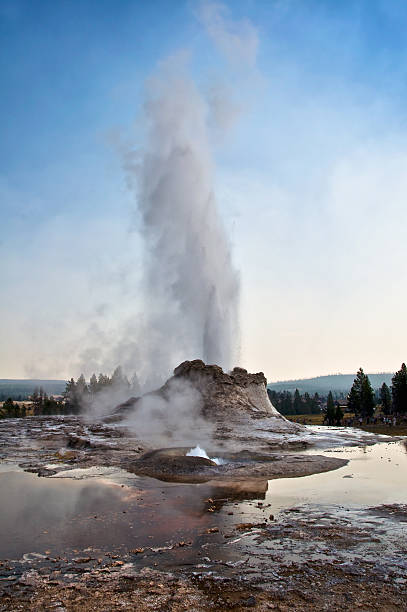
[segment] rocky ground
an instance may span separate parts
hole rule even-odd
[[[0,563],[0,610],[57,610],[61,611],[114,610],[243,610],[247,609],[291,611],[320,610],[407,610],[406,586],[407,582],[407,507],[401,504],[389,504],[361,509],[297,506],[272,516],[261,492],[262,479],[254,479],[252,495],[248,481],[240,493],[227,482],[218,484],[217,498],[205,498],[198,509],[206,518],[199,528],[184,533],[182,528],[169,534],[162,546],[144,544],[139,547],[106,550],[106,546],[77,548],[60,554],[45,550],[42,554],[29,552],[18,559],[3,559]],[[134,448],[134,440],[106,426],[90,426],[73,417],[62,419],[53,418],[17,420],[20,431],[4,422],[0,424],[1,453],[4,459],[17,461],[27,469],[50,475],[54,472],[98,465],[121,465],[131,447],[139,457],[145,450],[142,446]],[[240,503],[243,498],[257,501]],[[151,505],[144,512],[151,512]]]
[[[270,447],[266,444],[260,447],[266,450],[262,455],[254,451],[245,451],[246,455],[224,451],[212,451],[230,458],[228,464],[219,466],[193,461],[184,456],[188,447],[179,450],[178,462],[162,461],[162,457],[142,459],[151,448],[124,427],[102,424],[89,423],[77,417],[31,417],[20,419],[0,421],[0,457],[16,462],[27,471],[37,472],[40,476],[50,476],[67,469],[100,466],[121,467],[130,471],[167,480],[196,482],[217,479],[240,480],[244,478],[273,478],[285,476],[300,476],[335,469],[342,466],[347,461],[338,458],[310,455],[276,452],[275,446]],[[284,442],[280,441],[280,448],[305,448],[309,443],[297,439]]]
[[[327,510],[305,507],[288,510],[276,521],[244,524],[236,523],[232,530],[223,533],[215,528],[197,538],[196,542],[175,542],[171,550],[138,549],[119,555],[88,549],[71,558],[51,557],[37,558],[28,556],[22,561],[3,561],[0,568],[2,584],[0,610],[56,610],[60,611],[115,610],[167,610],[171,611],[208,610],[244,610],[248,609],[288,611],[329,610],[371,610],[398,611],[407,609],[406,585],[407,581],[407,540],[403,522],[407,521],[406,508],[375,508],[349,517]],[[385,520],[377,520],[379,516],[387,515]],[[234,550],[231,557],[226,549]]]
[[[0,610],[98,611],[129,610],[195,611],[206,610],[273,610],[284,611],[354,610],[407,611],[407,505],[392,503],[366,506],[299,503],[274,513],[266,495],[269,479],[292,478],[334,470],[347,464],[347,457],[307,451],[313,447],[374,445],[380,438],[355,430],[306,428],[285,421],[268,402],[263,374],[250,374],[238,368],[228,375],[219,368],[197,361],[181,364],[170,381],[155,394],[172,408],[173,392],[186,384],[198,392],[201,415],[212,422],[209,456],[223,458],[227,462],[219,466],[211,459],[185,456],[189,446],[178,446],[171,437],[171,449],[159,448],[137,432],[137,421],[128,417],[143,413],[139,399],[129,400],[104,422],[92,422],[76,417],[35,417],[0,421],[0,467],[18,465],[30,474],[18,472],[4,476],[9,493],[26,504],[17,524],[13,519],[15,508],[3,503],[3,522],[13,524],[18,542],[4,532],[3,539],[14,553],[0,560]],[[29,513],[39,511],[43,523],[37,523]],[[52,504],[54,492],[62,505]],[[30,496],[36,497],[36,506],[30,506]],[[49,526],[43,509],[49,511]],[[354,478],[351,473],[337,478]]]

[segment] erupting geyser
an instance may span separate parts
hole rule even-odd
[[[144,265],[145,332],[141,342],[144,372],[140,374],[151,388],[162,382],[177,363],[190,356],[202,358],[206,363],[216,363],[227,369],[236,364],[239,344],[238,309],[239,295],[239,279],[232,263],[228,239],[218,213],[214,190],[213,169],[209,143],[208,124],[208,106],[187,74],[184,58],[178,56],[164,63],[156,76],[149,81],[144,109],[148,128],[145,148],[141,153],[129,152],[125,158],[125,169],[130,187],[135,190],[146,254]]]

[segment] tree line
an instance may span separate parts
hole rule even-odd
[[[36,388],[29,399],[29,403],[17,403],[9,396],[0,408],[0,418],[22,418],[29,414],[37,416],[50,415],[79,414],[85,409],[90,407],[98,398],[107,397],[114,403],[119,394],[128,395],[138,395],[140,391],[136,374],[132,377],[131,381],[124,375],[119,365],[114,371],[111,377],[101,372],[98,377],[93,373],[88,384],[82,373],[76,381],[72,378],[67,382],[62,397],[56,398],[47,394],[42,387]]]
[[[320,396],[317,392],[312,396],[306,391],[302,396],[296,388],[294,395],[288,391],[278,391],[267,389],[270,400],[279,412],[284,415],[303,415],[324,413],[326,422],[331,425],[339,424],[343,418],[343,408],[346,404],[347,412],[352,413],[358,418],[364,419],[371,418],[374,414],[376,406],[380,405],[384,416],[402,416],[407,415],[407,370],[405,362],[401,367],[392,378],[390,387],[384,382],[380,389],[374,390],[368,377],[360,367],[348,394],[328,392],[328,396]]]
[[[62,399],[47,395],[42,387],[36,388],[31,397],[31,404],[18,404],[8,397],[0,408],[0,418],[12,418],[25,417],[28,412],[36,416],[56,414],[77,414],[90,405],[102,395],[109,397],[113,400],[118,393],[138,396],[140,391],[136,373],[130,382],[119,365],[110,377],[101,373],[97,377],[93,373],[88,384],[83,374],[75,381],[72,377],[67,383]],[[372,417],[378,403],[384,416],[407,416],[407,368],[405,362],[392,378],[391,388],[385,383],[375,393],[368,377],[360,367],[346,400],[347,404],[346,409],[358,418],[365,419]],[[344,415],[339,400],[345,400],[343,394],[334,394],[330,391],[326,399],[317,393],[312,396],[306,391],[302,396],[296,388],[294,395],[287,391],[278,391],[267,389],[270,401],[282,415],[301,415],[325,413],[325,420],[330,424],[339,424]]]
[[[386,417],[392,416],[396,418],[407,416],[407,371],[406,364],[402,363],[400,370],[396,372],[392,378],[391,388],[384,382],[379,390],[375,392],[373,389],[368,376],[364,373],[363,368],[359,368],[350,391],[347,397],[347,411],[354,414],[360,421],[371,419],[374,415],[376,407],[379,405],[381,409],[381,413]],[[332,393],[328,399],[325,414],[325,419],[329,425],[338,424],[338,407],[333,403]]]
[[[287,391],[278,391],[267,389],[267,391],[270,401],[279,412],[284,415],[311,414],[319,414],[321,411],[321,405],[325,399],[316,392],[312,397],[307,391],[302,395],[300,394],[298,389],[296,389],[294,395]]]
[[[368,377],[361,367],[358,371],[348,397],[348,410],[357,416],[363,418],[369,418],[373,416],[377,404],[380,404],[382,413],[387,416],[402,416],[407,415],[407,368],[405,362],[392,378],[391,388],[384,382],[378,393],[374,393]]]
[[[87,384],[83,374],[75,381],[72,377],[67,383],[64,393],[64,399],[67,406],[69,406],[70,413],[77,414],[90,405],[102,395],[115,397],[118,394],[139,395],[140,389],[136,373],[130,381],[123,373],[120,365],[114,371],[111,377],[101,373],[97,378],[94,372]]]
[[[36,416],[43,415],[64,414],[68,413],[67,408],[63,401],[47,394],[42,387],[36,387],[30,399],[30,403],[19,403],[10,397],[5,401],[0,409],[0,418],[24,418],[29,413]]]

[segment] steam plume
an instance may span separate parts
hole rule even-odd
[[[239,345],[238,320],[239,280],[232,263],[228,240],[218,212],[214,190],[213,169],[209,143],[207,105],[187,73],[185,58],[178,56],[162,64],[157,74],[148,82],[144,110],[147,129],[146,145],[141,153],[128,152],[125,157],[125,169],[129,186],[135,192],[143,237],[145,241],[144,286],[146,310],[142,343],[144,364],[148,367],[140,374],[151,388],[163,380],[178,362],[188,358],[201,358],[207,363],[216,363],[228,369],[235,364]]]
[[[245,19],[238,21],[231,18],[228,7],[221,3],[215,2],[201,2],[198,6],[196,13],[197,17],[204,27],[208,35],[230,63],[236,65],[240,71],[242,67],[242,64],[251,69],[255,69],[259,43],[257,30],[249,20]]]

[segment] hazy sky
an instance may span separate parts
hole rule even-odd
[[[403,0],[239,0],[219,5],[180,0],[14,1],[2,0],[0,7],[1,72],[0,207],[0,378],[35,377],[58,378],[111,370],[120,362],[127,370],[137,369],[144,347],[134,347],[143,310],[141,283],[143,249],[134,196],[127,188],[121,154],[123,142],[142,149],[145,132],[141,113],[146,80],[166,57],[182,52],[193,80],[208,105],[217,202],[232,245],[233,258],[241,279],[241,366],[264,372],[270,380],[352,371],[395,371],[407,357],[406,297],[407,109],[407,3]]]

